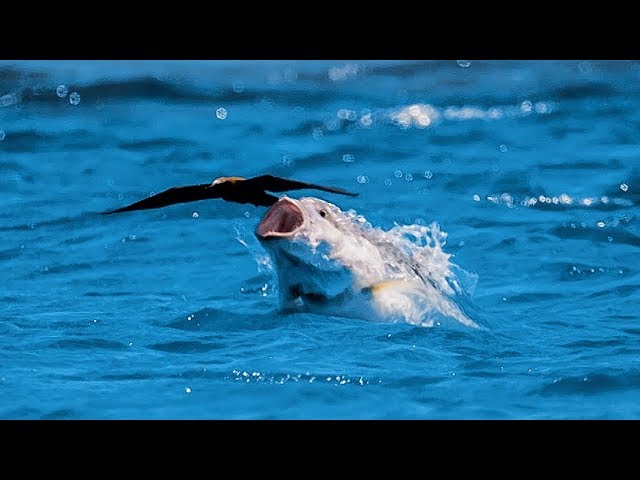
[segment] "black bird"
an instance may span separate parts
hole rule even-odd
[[[247,179],[240,177],[219,177],[210,184],[203,184],[171,188],[162,192],[121,208],[103,213],[108,214],[138,210],[159,208],[178,203],[184,203],[202,200],[219,198],[227,201],[246,204],[252,204],[256,206],[270,206],[276,203],[279,198],[266,192],[283,192],[291,190],[312,189],[355,197],[359,194],[349,192],[342,189],[312,184],[269,175],[263,175]]]

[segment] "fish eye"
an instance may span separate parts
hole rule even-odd
[[[319,213],[324,219],[326,216],[326,211],[322,210],[320,210]]]

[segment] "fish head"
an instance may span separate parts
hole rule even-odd
[[[342,261],[336,251],[344,244],[348,234],[336,220],[341,212],[339,208],[330,203],[314,197],[295,199],[283,196],[269,209],[261,220],[256,230],[256,236],[272,257],[278,276],[279,291],[282,299],[312,302],[323,302],[348,292],[354,284],[353,272],[348,263]]]

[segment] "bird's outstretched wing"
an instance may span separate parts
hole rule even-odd
[[[176,187],[170,188],[162,192],[149,197],[127,206],[115,210],[102,212],[108,214],[137,210],[161,208],[170,205],[180,203],[184,203],[219,197],[215,188],[212,188],[210,184],[199,184],[199,185]]]
[[[160,193],[121,208],[103,213],[107,214],[146,209],[154,209],[176,204],[218,198],[232,202],[245,204],[249,203],[258,206],[270,206],[278,201],[278,197],[266,192],[283,192],[291,190],[313,189],[345,195],[354,196],[359,195],[342,189],[312,184],[269,175],[264,175],[244,180],[239,177],[220,177],[211,184],[204,184],[171,188]]]
[[[266,191],[277,192],[283,192],[292,190],[311,189],[319,190],[327,192],[334,193],[355,197],[359,194],[333,187],[328,187],[289,179],[270,175],[264,175],[248,179],[244,182],[247,186],[251,185]]]

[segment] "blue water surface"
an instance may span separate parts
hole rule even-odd
[[[429,62],[389,61],[0,61],[0,418],[195,419],[419,419],[484,418],[497,419],[640,418],[640,298],[638,205],[640,201],[640,63],[580,61],[450,61]],[[429,328],[303,313],[279,313],[276,275],[258,261],[266,253],[252,234],[265,209],[213,200],[112,216],[98,215],[173,186],[204,183],[222,175],[250,176],[268,173],[345,188],[361,194],[356,198],[319,194],[344,209],[354,209],[377,227],[437,222],[448,235],[446,249],[460,267],[479,276],[472,298],[475,319],[488,329]]]

